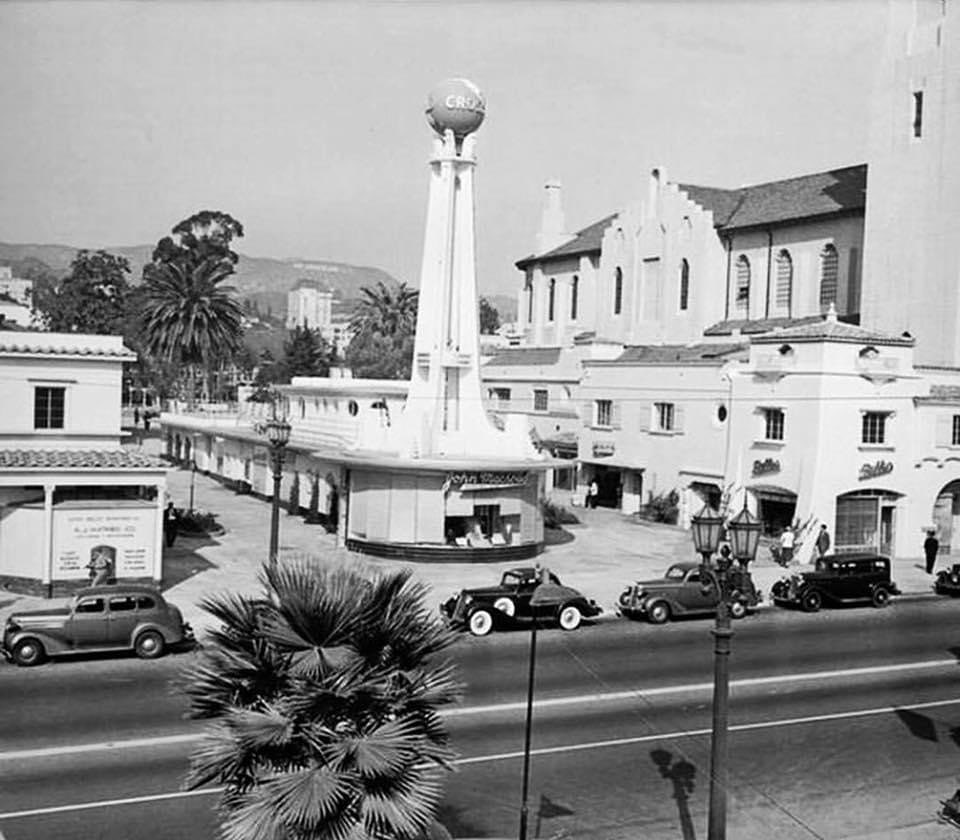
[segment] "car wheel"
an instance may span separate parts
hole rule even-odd
[[[503,595],[502,597],[496,599],[493,606],[495,608],[509,617],[514,617],[515,613],[515,605],[512,599]]]
[[[888,606],[890,602],[891,596],[889,591],[882,587],[877,587],[872,593],[871,600],[873,607],[882,608]]]
[[[747,615],[747,606],[742,600],[736,600],[731,603],[729,608],[731,619],[741,619]]]
[[[649,621],[654,624],[662,624],[667,622],[670,617],[670,609],[668,604],[662,601],[657,601],[648,608],[647,613]]]
[[[559,616],[559,623],[561,628],[566,631],[571,631],[576,629],[580,626],[582,618],[580,610],[576,606],[568,605],[561,609]]]
[[[822,605],[822,597],[819,592],[815,590],[812,590],[805,593],[801,599],[801,606],[804,611],[809,612],[815,612],[819,611]]]
[[[148,630],[139,634],[136,639],[134,645],[137,656],[144,659],[152,659],[160,657],[163,653],[165,648],[164,640],[161,634],[154,630]]]
[[[45,659],[46,653],[42,643],[38,639],[30,638],[25,638],[18,642],[13,649],[12,654],[14,662],[19,666],[28,667],[39,664]]]
[[[489,634],[493,627],[493,617],[489,611],[485,609],[478,609],[470,615],[468,623],[469,631],[475,636],[485,636]]]

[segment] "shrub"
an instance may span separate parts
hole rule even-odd
[[[662,493],[651,497],[649,501],[641,511],[641,516],[652,521],[670,524],[676,524],[679,512],[679,495],[676,490],[672,490],[667,493]]]
[[[211,512],[198,509],[180,510],[178,524],[180,531],[187,534],[216,534],[223,533],[224,529],[216,520],[216,514]]]
[[[545,527],[550,528],[559,528],[565,524],[578,524],[579,520],[573,513],[566,508],[544,497],[541,501],[541,510]]]

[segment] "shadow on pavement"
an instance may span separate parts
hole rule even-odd
[[[895,712],[897,716],[904,724],[912,735],[922,740],[937,742],[938,739],[935,722],[928,716],[908,709],[897,709]]]
[[[176,540],[173,547],[163,547],[163,577],[161,589],[167,590],[195,575],[216,567],[200,553],[200,549],[221,544],[218,540],[207,535],[181,535]]]
[[[655,749],[650,752],[650,756],[663,778],[671,781],[673,789],[673,797],[676,801],[680,823],[682,840],[697,840],[689,807],[689,799],[695,788],[696,767],[681,756],[675,762],[673,756],[669,751],[662,749]]]

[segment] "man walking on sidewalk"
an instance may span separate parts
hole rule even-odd
[[[927,574],[932,574],[939,548],[939,542],[936,538],[934,530],[929,530],[923,545],[926,563],[926,570]]]

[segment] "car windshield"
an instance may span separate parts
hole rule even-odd
[[[664,576],[667,580],[683,580],[685,573],[685,569],[681,566],[675,565],[668,568]]]
[[[501,581],[501,585],[513,587],[520,585],[523,580],[521,577],[511,572],[505,572]]]

